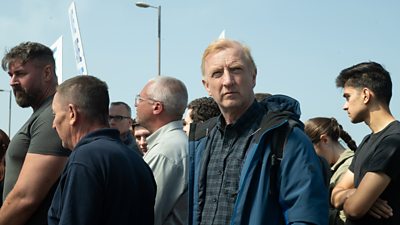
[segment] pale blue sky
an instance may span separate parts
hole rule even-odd
[[[371,132],[365,124],[351,124],[342,108],[344,101],[341,90],[336,88],[334,82],[337,75],[342,69],[363,61],[376,61],[384,65],[391,74],[393,83],[393,97],[391,103],[392,112],[396,117],[400,117],[400,80],[400,30],[400,1],[350,0],[325,1],[315,0],[281,1],[276,0],[248,1],[227,0],[179,1],[160,1],[150,0],[149,4],[162,7],[162,75],[174,76],[186,83],[189,91],[189,100],[207,95],[202,86],[200,66],[202,52],[210,42],[217,38],[222,30],[226,30],[226,37],[238,40],[248,45],[251,49],[258,68],[257,84],[254,91],[289,95],[299,100],[302,111],[302,120],[317,116],[335,117],[353,137],[358,145],[363,136]],[[130,0],[107,1],[77,0],[76,4],[88,71],[108,83],[112,101],[124,101],[130,104],[135,115],[133,103],[135,94],[139,92],[147,81],[157,74],[157,10],[150,8],[139,8]],[[4,51],[24,41],[35,41],[50,45],[62,34],[64,39],[64,58],[63,67],[64,79],[77,75],[67,11],[71,1],[59,0],[4,0],[0,9],[0,48],[2,57]],[[15,134],[32,112],[31,108],[21,110],[12,99],[12,114],[11,135]],[[8,132],[8,92],[0,92],[0,128]],[[0,89],[9,89],[9,79],[5,72],[0,73]]]

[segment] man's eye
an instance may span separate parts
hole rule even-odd
[[[242,71],[242,68],[238,67],[233,67],[235,68],[231,68],[231,72],[233,73],[237,73]]]
[[[217,72],[212,73],[212,77],[214,78],[218,78],[222,76],[223,72],[219,71],[215,71]]]

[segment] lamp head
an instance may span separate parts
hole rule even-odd
[[[146,8],[150,7],[150,5],[146,3],[142,2],[137,2],[135,3],[137,7]]]

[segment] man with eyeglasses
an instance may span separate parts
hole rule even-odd
[[[136,117],[136,122],[151,132],[147,139],[148,146],[148,151],[143,157],[153,171],[157,186],[157,191],[154,212],[154,225],[170,224],[181,225],[186,225],[188,216],[188,139],[183,129],[183,125],[181,119],[187,105],[188,95],[186,87],[180,80],[170,77],[162,76],[158,76],[147,83],[139,94],[135,97]]]
[[[130,129],[132,125],[131,113],[131,109],[129,105],[124,102],[113,102],[110,104],[109,113],[109,124],[111,128],[113,128],[118,129],[120,133],[120,137],[123,143],[129,147],[131,149],[142,155],[141,151],[139,151],[134,138],[131,132],[130,133]]]

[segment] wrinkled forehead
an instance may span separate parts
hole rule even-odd
[[[208,55],[205,59],[205,69],[209,69],[216,66],[218,67],[219,66],[235,64],[235,63],[244,64],[248,66],[250,65],[249,62],[244,55],[243,51],[241,49],[233,48],[228,48],[220,51],[214,52]]]

